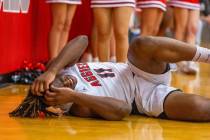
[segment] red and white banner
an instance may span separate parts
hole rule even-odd
[[[48,47],[47,43],[48,39],[48,34],[50,27],[51,23],[50,16],[49,5],[45,3],[45,0],[0,0],[0,74],[2,74],[17,70],[20,67],[24,60],[31,62],[46,61],[48,58]],[[78,35],[83,34],[90,35],[92,20],[90,5],[90,0],[83,0],[83,5],[79,6],[75,15],[72,25],[72,29],[70,33],[70,39]]]

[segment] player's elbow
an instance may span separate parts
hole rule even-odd
[[[118,115],[114,115],[104,118],[109,121],[120,121],[125,117],[122,117]]]
[[[85,35],[80,35],[79,37],[83,42],[85,45],[86,47],[88,44],[88,37]]]
[[[120,121],[121,120],[130,114],[131,110],[131,107],[126,103],[124,104],[123,105],[116,108],[115,111],[114,111],[107,116],[106,117],[105,119],[107,120],[114,121]]]

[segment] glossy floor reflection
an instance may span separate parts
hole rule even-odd
[[[13,85],[0,89],[0,140],[68,140],[76,139],[87,140],[206,140],[210,139],[210,123],[197,123],[181,122],[155,119],[142,116],[131,116],[126,118],[122,121],[115,122],[111,121],[107,121],[90,119],[85,119],[73,117],[64,117],[55,119],[31,119],[11,118],[8,116],[8,112],[15,108],[23,98],[28,89],[28,86],[17,86]],[[182,88],[185,92],[190,93],[194,92],[203,96],[210,97],[210,65],[202,64],[200,69],[200,73],[196,76],[188,76],[180,74],[173,74],[173,79],[172,84],[176,87]]]

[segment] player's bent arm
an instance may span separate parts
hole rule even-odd
[[[173,63],[185,60],[185,61],[189,61],[192,60],[196,52],[196,47],[193,45],[188,44],[177,40],[165,37],[157,37],[148,36],[144,37],[139,37],[135,39],[134,40],[132,43],[130,49],[129,47],[129,52],[131,52],[131,56],[133,54],[138,56],[143,55],[143,57],[146,57],[150,59],[154,59],[155,61],[164,62],[168,62]]]
[[[33,83],[31,87],[32,94],[41,95],[40,93],[46,91],[48,88],[49,90],[49,85],[54,79],[57,73],[63,68],[67,65],[74,65],[78,60],[81,56],[87,47],[88,43],[88,40],[86,36],[81,36],[77,37],[68,43],[55,59],[53,61],[48,68],[46,72],[38,77]]]
[[[52,84],[49,91],[48,89],[44,95],[45,99],[45,103],[52,106],[56,105],[63,104],[71,102],[75,104],[79,107],[85,107],[85,108],[82,108],[88,112],[92,112],[91,116],[92,115],[95,115],[103,118],[107,120],[120,120],[126,116],[130,114],[131,110],[131,105],[130,105],[125,102],[121,100],[116,99],[111,97],[105,97],[89,95],[87,94],[78,92],[73,90],[69,88],[60,88],[54,87]],[[81,113],[80,111],[80,114],[78,112],[73,115],[78,115],[78,117]],[[89,110],[84,109],[86,108],[88,109]],[[85,115],[87,114],[82,114]]]
[[[82,35],[84,36],[79,36],[72,40],[66,45],[55,59],[51,64],[48,69],[47,71],[51,71],[57,74],[57,73],[67,65],[74,65],[79,59],[83,53],[86,49],[88,45],[88,40],[87,36],[86,36]]]
[[[121,120],[126,116],[130,114],[131,110],[131,108],[126,102],[112,98],[113,97],[106,97],[94,96],[81,93],[77,93],[73,95],[73,102],[81,106],[84,106],[90,109],[90,111],[85,110],[90,116],[93,115],[92,116],[96,115],[102,117],[103,119],[117,121],[117,120]],[[92,114],[90,114],[91,112]]]

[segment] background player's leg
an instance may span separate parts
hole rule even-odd
[[[166,33],[168,33],[172,31],[173,29],[173,21],[174,23],[173,16],[173,12],[172,8],[168,7],[166,12],[164,13],[162,21],[160,25],[160,26],[157,36],[166,36]],[[167,35],[168,37],[168,34]]]
[[[112,22],[112,9],[110,8],[93,8],[94,19],[95,27],[96,25],[97,34],[96,32],[97,38],[97,44],[98,50],[99,60],[103,62],[109,61],[109,56],[110,40],[111,36]]]
[[[164,106],[164,111],[168,119],[178,120],[191,121],[210,121],[210,100],[204,97],[192,94],[184,94],[180,92],[176,91],[168,96],[165,101]]]
[[[63,28],[60,38],[59,47],[59,51],[58,53],[61,51],[66,44],[68,40],[70,28],[71,28],[71,25],[74,15],[76,11],[77,5],[67,5],[66,17],[65,22],[63,26]]]
[[[95,23],[94,22],[91,33],[91,40],[90,41],[91,45],[90,43],[92,53],[93,61],[94,62],[98,62],[99,61],[98,54],[97,38],[97,31]]]
[[[153,36],[157,35],[158,31],[159,31],[159,27],[162,20],[164,11],[160,10],[162,9],[156,8],[145,8],[143,9],[142,10],[142,11],[140,15],[141,17],[140,16],[141,30],[142,30],[141,35],[142,36],[155,35]]]
[[[110,43],[110,62],[116,62],[116,42],[113,29],[112,28],[112,33]],[[127,51],[126,52],[127,54]]]
[[[175,34],[175,39],[182,41],[185,41],[185,37],[187,25],[188,16],[189,14],[188,9],[180,8],[176,7],[174,8],[173,9],[174,18]]]
[[[113,20],[114,32],[116,43],[116,58],[117,62],[126,62],[127,58],[127,53],[129,44],[128,37],[128,31],[130,18],[133,11],[133,8],[131,7],[121,7],[117,8],[114,8],[113,13]]]
[[[49,35],[49,54],[50,60],[51,60],[57,56],[59,51],[60,40],[63,28],[64,28],[66,18],[67,4],[61,4],[53,3],[52,5],[51,3],[52,20],[52,25]]]
[[[190,10],[189,13],[188,19],[188,23],[186,35],[186,42],[191,44],[195,44],[197,31],[198,30],[198,26],[200,15],[200,11],[198,10]]]

